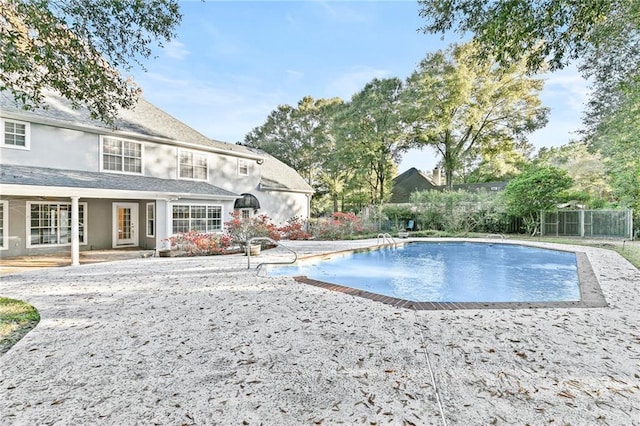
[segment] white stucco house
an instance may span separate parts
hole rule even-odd
[[[0,91],[0,257],[41,254],[70,248],[73,263],[78,264],[79,251],[131,247],[159,249],[167,237],[183,231],[222,232],[231,211],[240,210],[244,216],[263,213],[271,217],[274,223],[283,223],[294,216],[308,218],[313,190],[293,169],[266,153],[246,147],[212,140],[141,98],[134,110],[123,110],[113,128],[91,118],[85,109],[74,110],[66,100],[53,95],[47,96],[47,108],[28,111],[20,109],[9,94]]]

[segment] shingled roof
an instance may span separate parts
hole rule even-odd
[[[27,116],[48,124],[64,126],[74,126],[99,133],[111,132],[144,136],[180,143],[198,145],[203,148],[238,156],[262,161],[260,185],[262,189],[312,193],[313,189],[294,169],[263,151],[242,145],[228,143],[211,139],[141,98],[132,110],[121,110],[118,118],[113,127],[109,127],[105,123],[91,118],[87,109],[83,107],[74,109],[69,101],[51,92],[47,93],[46,100],[47,107],[26,112],[14,100],[10,93],[0,91],[0,110],[6,115],[21,117],[28,121]]]
[[[410,202],[410,196],[413,192],[437,189],[437,188],[428,176],[417,169],[412,167],[394,178],[393,181],[392,193],[389,203],[406,203]]]
[[[185,180],[169,179],[100,172],[92,172],[25,166],[1,164],[0,169],[0,185],[19,185],[53,187],[114,190],[119,191],[128,191],[147,192],[155,194],[164,193],[186,196],[190,195],[222,197],[227,198],[236,198],[240,195],[215,186],[205,182]]]
[[[4,114],[26,115],[54,124],[56,122],[102,132],[128,133],[171,141],[199,145],[203,147],[226,151],[232,154],[245,156],[249,153],[240,149],[236,145],[211,139],[155,106],[143,98],[139,99],[135,107],[130,110],[120,110],[116,121],[112,127],[98,120],[92,119],[87,109],[83,107],[74,109],[69,101],[51,92],[47,93],[45,102],[46,106],[27,112],[18,105],[8,91],[0,92],[0,108]],[[256,158],[255,154],[249,157]]]
[[[417,169],[412,167],[393,179],[392,194],[389,203],[410,203],[410,195],[414,192],[418,192],[432,190],[441,191],[445,189],[445,185],[435,185],[431,178]],[[489,191],[503,191],[508,182],[501,181],[495,182],[453,184],[453,190],[461,190],[470,192]]]
[[[263,190],[286,191],[290,191],[310,193],[314,192],[313,188],[292,168],[275,157],[262,150],[244,145],[236,145],[238,150],[262,156],[264,161],[261,167],[261,175],[260,188]]]

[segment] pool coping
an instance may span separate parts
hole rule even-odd
[[[305,276],[294,276],[293,279],[297,282],[366,299],[400,308],[416,310],[452,310],[475,309],[529,309],[552,308],[600,308],[609,307],[588,257],[585,252],[564,248],[550,248],[555,250],[575,253],[580,291],[580,301],[516,302],[419,302],[387,296],[337,284],[312,279]],[[540,246],[518,242],[518,244],[541,248]],[[363,250],[379,249],[382,246],[375,246]],[[334,254],[344,254],[346,251],[339,251]],[[351,252],[364,251],[360,249]],[[321,256],[327,256],[326,252]]]

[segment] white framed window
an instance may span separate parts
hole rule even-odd
[[[243,208],[244,209],[240,209],[241,217],[242,220],[246,220],[251,218],[253,215],[253,209]]]
[[[2,119],[2,126],[3,134],[1,147],[27,150],[30,149],[30,123],[6,119]]]
[[[206,233],[217,232],[222,231],[222,206],[218,205],[182,204],[177,204],[172,206],[172,233],[175,234],[183,232],[196,231]]]
[[[155,237],[156,228],[155,207],[155,203],[146,203],[146,237]]]
[[[54,203],[40,202],[27,202],[27,247],[49,246],[60,245],[71,245],[71,203],[53,202]],[[79,234],[80,244],[87,244],[86,223],[87,203],[79,203]]]
[[[143,170],[142,165],[143,147],[142,143],[113,137],[101,137],[101,170],[106,171],[133,174],[142,174]]]
[[[179,162],[178,160],[179,178],[185,179],[204,180],[208,180],[208,163],[207,154],[205,153],[194,151],[189,151],[180,149],[178,152]]]
[[[0,250],[4,250],[8,249],[8,200],[0,200]]]
[[[247,160],[245,159],[238,159],[238,175],[243,176],[247,176],[249,172],[249,164]]]

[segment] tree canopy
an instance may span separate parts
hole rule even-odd
[[[522,217],[528,232],[532,233],[536,230],[540,211],[552,209],[560,202],[564,200],[563,192],[570,188],[573,182],[566,171],[552,166],[532,166],[509,182],[504,192],[508,212],[515,216]]]
[[[542,0],[538,1],[524,0],[495,1],[459,0],[419,0],[419,15],[427,21],[422,30],[428,33],[443,33],[452,29],[463,34],[470,32],[480,45],[483,56],[493,56],[501,63],[519,62],[524,57],[529,70],[534,71],[546,70],[547,64],[552,70],[564,68],[571,60],[581,58],[600,41],[597,34],[603,27],[614,25],[612,18],[619,11],[637,10],[637,0],[598,0],[586,1],[564,0]]]
[[[0,5],[0,91],[9,90],[19,104],[29,110],[42,105],[45,90],[54,90],[77,106],[82,105],[86,106],[94,118],[98,118],[107,123],[113,123],[119,108],[131,108],[135,103],[141,91],[133,81],[122,74],[137,66],[143,67],[143,61],[151,56],[154,43],[161,47],[163,41],[170,41],[175,35],[174,31],[181,19],[177,0],[37,0],[3,0]]]
[[[546,124],[548,109],[542,107],[538,95],[544,85],[541,80],[528,77],[523,63],[502,66],[488,59],[478,60],[476,43],[469,43],[430,54],[419,64],[418,69],[408,79],[404,97],[404,105],[407,121],[413,123],[414,129],[413,145],[432,145],[441,154],[448,188],[452,187],[454,174],[462,168],[464,162],[488,155],[496,155],[501,152],[526,151],[528,147],[526,135]]]
[[[470,33],[479,48],[478,58],[493,56],[501,63],[506,64],[524,60],[530,73],[534,72],[561,69],[571,62],[576,63],[584,77],[589,78],[592,85],[581,131],[593,154],[600,152],[607,169],[608,181],[617,197],[624,205],[639,206],[638,176],[640,140],[636,137],[640,132],[637,110],[640,88],[640,2],[636,0],[600,0],[586,1],[564,0],[519,0],[497,1],[457,0],[419,0],[419,15],[425,19],[424,32],[443,34],[450,30],[463,34]]]
[[[401,95],[403,87],[402,81],[397,78],[372,79],[360,92],[356,93],[337,117],[336,132],[339,152],[345,163],[358,170],[357,175],[368,188],[370,202],[377,204],[385,199],[390,189],[390,183],[396,171],[395,165],[399,160],[409,126],[403,120],[401,114]]]

